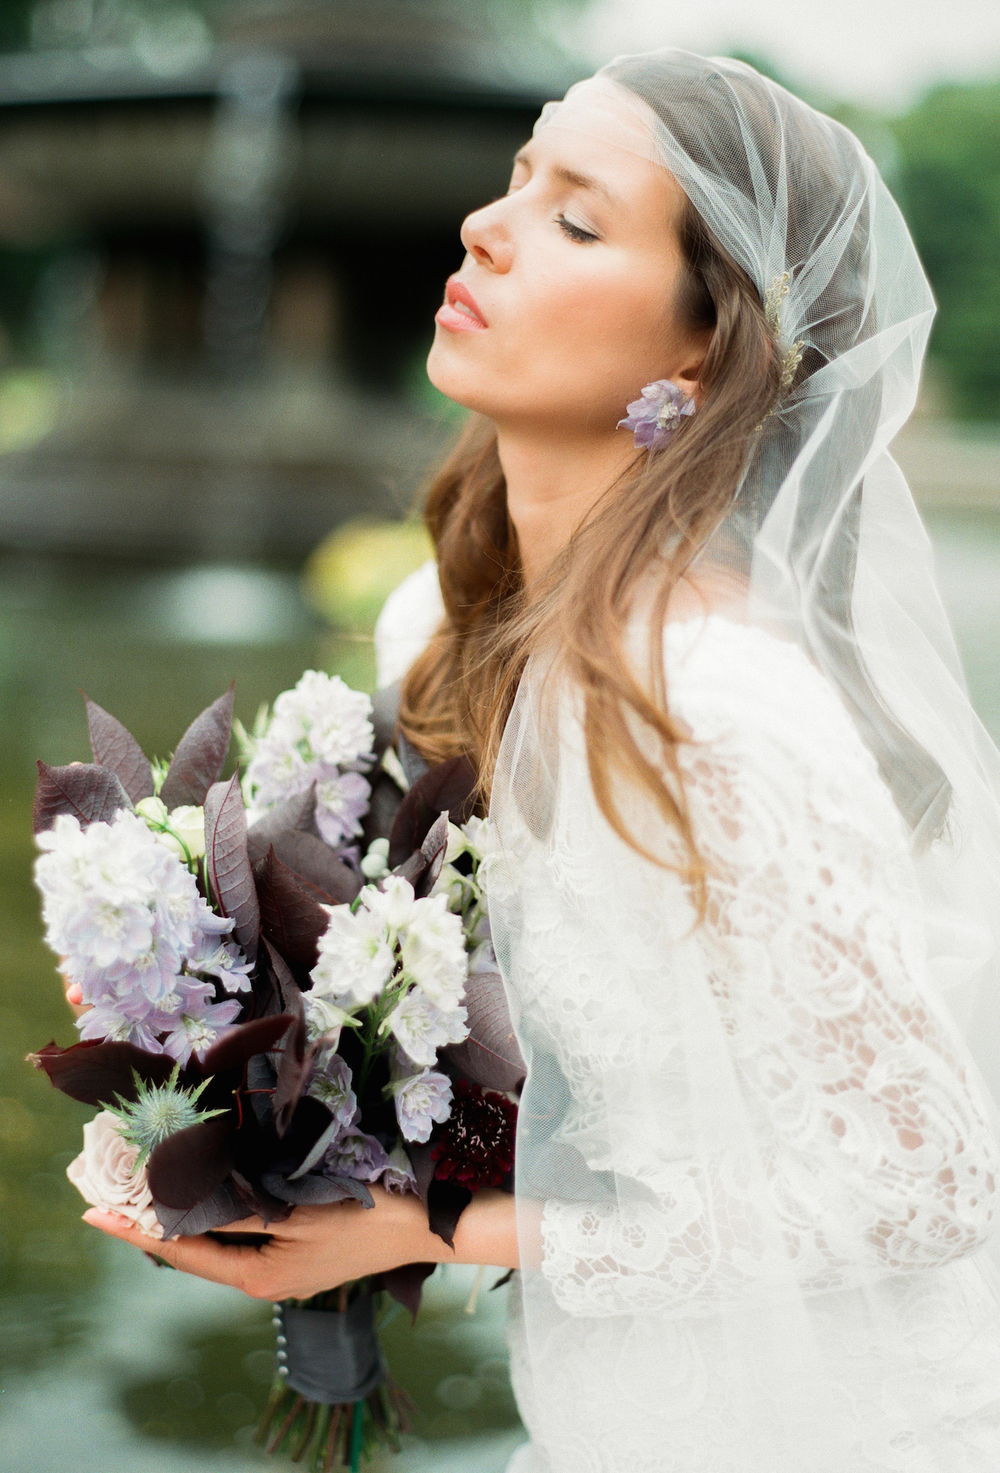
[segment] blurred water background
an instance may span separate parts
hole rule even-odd
[[[81,1202],[64,1177],[88,1115],[23,1063],[28,1050],[73,1034],[39,929],[30,816],[35,757],[56,764],[88,756],[80,688],[125,721],[148,752],[165,756],[188,721],[234,678],[243,722],[311,666],[338,672],[359,688],[373,685],[371,626],[384,594],[425,557],[428,545],[410,513],[424,470],[452,436],[459,416],[428,385],[422,367],[443,279],[461,261],[456,229],[467,210],[505,189],[510,160],[542,103],[603,58],[581,50],[585,19],[610,5],[484,0],[473,9],[441,0],[321,0],[188,4],[162,0],[8,0],[0,9],[0,371],[0,1471],[72,1468],[75,1473],[178,1473],[260,1466],[249,1436],[274,1369],[269,1308],[154,1266],[80,1224]],[[920,407],[897,447],[928,524],[975,703],[994,737],[1000,729],[1000,82],[945,81],[889,108],[813,78],[807,94],[854,126],[891,180],[918,239],[942,308]],[[500,1470],[521,1434],[508,1382],[502,1332],[505,1290],[481,1288],[474,1314],[466,1312],[475,1270],[435,1274],[415,1328],[399,1313],[384,1330],[393,1372],[418,1404],[417,1426],[397,1470]]]

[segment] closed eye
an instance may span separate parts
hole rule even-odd
[[[594,233],[586,230],[567,219],[564,215],[560,214],[557,218],[557,222],[563,230],[571,239],[582,242],[590,242],[598,240],[600,237]]]

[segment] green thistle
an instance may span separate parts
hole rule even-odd
[[[195,1124],[226,1113],[224,1109],[198,1111],[196,1102],[210,1081],[206,1079],[192,1089],[176,1087],[180,1068],[179,1062],[174,1068],[168,1081],[162,1085],[148,1085],[132,1070],[138,1096],[134,1102],[124,1100],[116,1093],[117,1106],[103,1103],[102,1107],[117,1116],[122,1123],[117,1129],[124,1140],[138,1149],[136,1167],[143,1164],[157,1145],[170,1136]]]

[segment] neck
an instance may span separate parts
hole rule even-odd
[[[498,451],[506,482],[508,511],[517,535],[525,586],[529,586],[541,576],[567,544],[604,492],[636,457],[631,437],[621,431],[588,438],[579,434],[561,441],[550,433],[498,430]]]

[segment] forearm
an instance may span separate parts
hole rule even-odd
[[[414,1223],[410,1237],[408,1262],[458,1263],[484,1265],[514,1269],[520,1266],[515,1200],[512,1195],[493,1189],[485,1189],[475,1193],[461,1216],[454,1235],[454,1250],[427,1227],[426,1215],[421,1207],[419,1222]]]

